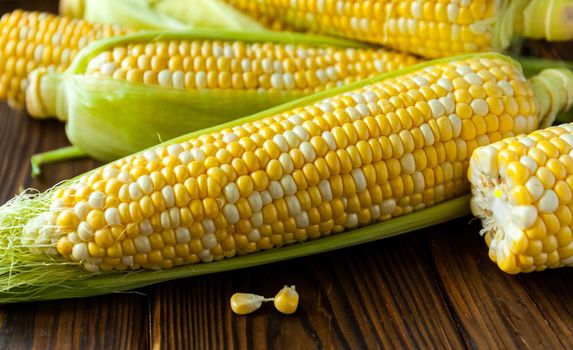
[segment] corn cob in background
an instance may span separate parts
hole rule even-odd
[[[173,278],[232,269],[305,255],[393,235],[462,215],[470,209],[466,197],[430,207],[468,192],[467,168],[473,149],[507,137],[532,131],[541,123],[550,122],[559,108],[571,105],[573,74],[564,70],[542,72],[534,86],[527,81],[516,62],[500,54],[479,54],[424,63],[301,99],[243,119],[187,135],[114,162],[37,195],[22,195],[0,208],[0,302],[86,296],[128,289]],[[316,239],[316,241],[279,249],[283,245]],[[137,271],[119,275],[105,271]],[[559,262],[566,263],[569,256],[562,255]]]
[[[80,49],[96,39],[129,33],[128,29],[113,25],[94,24],[80,20],[57,16],[46,13],[34,12],[28,12],[17,10],[3,15],[0,20],[0,63],[0,99],[7,99],[10,105],[14,107],[21,107],[24,103],[24,90],[28,82],[27,77],[30,72],[39,67],[45,67],[52,71],[61,72],[69,65]]]
[[[461,53],[480,52],[504,49],[508,47],[513,37],[517,36],[554,41],[573,40],[573,1],[569,0],[433,0],[379,0],[363,1],[341,0],[295,0],[291,1],[279,0],[224,0],[271,28],[307,31],[344,37],[383,45],[400,51],[409,52],[429,58],[443,57]]]
[[[238,20],[232,21],[228,15],[218,24],[202,21],[181,23],[164,15],[163,17],[149,9],[142,9],[136,6],[132,7],[131,1],[113,1],[114,5],[119,11],[118,16],[125,19],[116,23],[103,24],[53,15],[48,13],[32,12],[17,10],[3,15],[0,20],[0,89],[0,100],[7,99],[10,105],[14,107],[22,107],[25,99],[24,91],[28,81],[28,74],[36,68],[43,67],[56,72],[61,72],[67,68],[79,50],[95,40],[130,33],[136,30],[154,28],[187,30],[191,28],[210,27],[240,29],[260,30],[260,26],[248,24]],[[213,18],[215,12],[220,18],[225,10],[213,6],[203,8],[202,18]],[[101,8],[107,8],[102,0],[97,0]],[[120,12],[127,6],[129,11]]]
[[[103,40],[82,51],[69,69],[62,75],[39,70],[31,74],[27,94],[28,113],[36,117],[57,116],[60,120],[67,121],[67,135],[72,143],[91,156],[103,160],[113,160],[191,131],[208,127],[257,112],[270,107],[319,91],[350,83],[417,63],[418,59],[413,56],[385,50],[368,48],[343,40],[290,33],[219,32],[202,31],[142,33]]]
[[[128,26],[132,28],[158,30],[183,30],[203,28],[260,31],[265,29],[260,23],[220,0],[85,0],[60,0],[60,14],[67,17],[83,19],[94,23],[119,24]]]

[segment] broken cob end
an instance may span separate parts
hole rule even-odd
[[[543,238],[550,236],[545,236],[546,227],[538,222],[539,216],[554,209],[558,203],[558,197],[553,190],[544,191],[542,182],[530,173],[536,167],[534,154],[520,157],[518,149],[534,148],[537,144],[527,136],[518,136],[476,149],[471,159],[468,174],[472,187],[472,198],[470,202],[472,213],[482,221],[483,229],[479,232],[484,237],[489,248],[489,257],[505,272],[513,274],[563,266],[573,262],[573,255],[570,259],[554,250],[549,254],[537,252]],[[573,102],[573,73],[566,69],[547,69],[531,80],[534,93],[538,102],[539,127],[550,126],[559,112],[570,108]],[[551,243],[542,243],[549,247]],[[536,205],[531,205],[534,198]]]

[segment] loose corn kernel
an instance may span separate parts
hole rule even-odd
[[[230,303],[232,311],[237,314],[241,315],[245,315],[253,312],[259,309],[263,302],[272,300],[259,295],[247,293],[236,293],[231,296]]]
[[[284,314],[290,314],[294,313],[297,309],[299,301],[299,295],[295,288],[294,284],[293,286],[285,286],[278,292],[273,301],[275,308],[279,311]]]

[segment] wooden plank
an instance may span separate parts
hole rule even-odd
[[[393,348],[399,347],[420,348],[460,348],[463,344],[461,337],[433,278],[427,254],[419,243],[421,232],[410,236],[396,238],[331,253],[237,271],[162,284],[155,288],[152,310],[152,348],[216,348],[243,349],[265,347],[276,348],[374,348],[378,347]],[[249,292],[271,297],[285,284],[295,285],[301,296],[300,308],[294,315],[286,316],[275,311],[270,303],[254,314],[247,316],[232,315],[229,304],[230,296],[235,292]]]
[[[32,303],[4,306],[0,307],[0,348],[5,349],[140,349],[148,347],[147,297],[139,295],[126,294],[103,297],[53,302]]]
[[[23,9],[29,11],[45,11],[54,13],[58,12],[58,0],[3,0],[0,3],[0,13],[8,12],[17,9]]]
[[[528,275],[514,276],[503,273],[488,257],[486,244],[479,235],[480,224],[477,220],[468,226],[469,217],[432,228],[432,234],[428,236],[428,240],[439,279],[448,302],[460,325],[466,344],[471,347],[484,348],[571,348],[573,344],[570,327],[572,320],[571,296],[567,293],[573,286],[573,271],[569,269],[562,269],[547,273],[535,273]]]

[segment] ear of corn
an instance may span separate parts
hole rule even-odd
[[[40,66],[56,72],[62,72],[70,63],[80,49],[96,39],[129,33],[128,29],[113,25],[94,24],[79,20],[56,16],[47,13],[16,11],[2,15],[0,22],[0,83],[0,99],[7,99],[10,105],[14,107],[21,107],[24,103],[24,90],[27,85],[28,74]]]
[[[571,221],[572,187],[571,178],[573,159],[570,153],[573,148],[573,124],[565,124],[534,132],[526,136],[509,138],[489,146],[478,149],[472,158],[472,164],[469,177],[472,182],[472,212],[482,220],[484,227],[482,231],[489,248],[489,257],[504,271],[510,273],[528,272],[573,265],[573,243]]]
[[[539,121],[556,112],[551,106],[568,106],[573,98],[564,88],[572,84],[569,74],[546,90],[538,83],[539,99],[565,98],[567,102],[547,103],[540,101],[514,61],[498,54],[482,54],[425,63],[308,97],[211,129],[195,132],[109,164],[36,196],[24,195],[0,208],[0,301],[5,302],[84,296],[124,290],[175,278],[244,267],[347,246],[400,233],[467,213],[467,198],[435,205],[468,192],[469,184],[465,176],[472,151],[479,146],[535,129]],[[307,240],[316,241],[284,248],[277,247]],[[118,275],[117,270],[136,271]],[[141,269],[164,269],[160,271],[145,271]]]
[[[65,16],[79,18],[95,23],[114,24],[119,24],[139,29],[166,30],[178,30],[198,28],[257,30],[264,30],[264,28],[254,20],[236,10],[227,4],[219,0],[124,0],[120,1],[114,0],[62,0],[60,4],[60,13]]]
[[[197,21],[193,24],[182,24],[166,15],[161,15],[150,9],[138,9],[143,5],[133,7],[128,3],[136,0],[128,1],[111,1],[118,9],[113,12],[120,14],[124,20],[115,22],[130,26],[121,26],[114,24],[98,24],[82,20],[56,16],[48,13],[16,11],[2,15],[0,22],[0,86],[0,100],[7,99],[9,104],[13,107],[21,107],[24,103],[25,98],[24,91],[28,83],[28,76],[34,69],[43,68],[51,72],[62,72],[68,67],[79,50],[95,40],[132,32],[136,29],[163,28],[176,28],[180,29],[199,28],[210,24]],[[233,21],[227,15],[224,22],[229,24],[227,28],[236,28],[240,27],[257,30],[257,27],[236,24],[232,26]],[[225,13],[214,7],[209,7],[209,11]],[[105,9],[103,1],[98,0],[98,5]],[[208,13],[202,15],[208,18],[214,18]],[[137,23],[138,21],[150,24]]]
[[[487,0],[441,1],[409,0],[338,1],[318,0],[302,1],[264,0],[259,1],[241,0],[224,0],[273,29],[293,29],[328,34],[381,44],[405,52],[411,52],[429,58],[450,56],[456,54],[506,48],[516,35],[553,40],[571,40],[573,35],[572,27],[573,21],[568,14],[573,6],[569,0]]]
[[[95,158],[110,160],[124,156],[193,130],[201,129],[254,113],[315,92],[353,82],[416,63],[418,59],[412,56],[385,50],[367,48],[342,40],[289,33],[249,33],[248,39],[239,40],[245,33],[217,31],[216,35],[205,30],[181,33],[143,33],[103,40],[84,50],[67,71],[61,75],[37,71],[31,75],[27,95],[28,112],[35,117],[54,116],[67,121],[67,133],[70,141]]]

